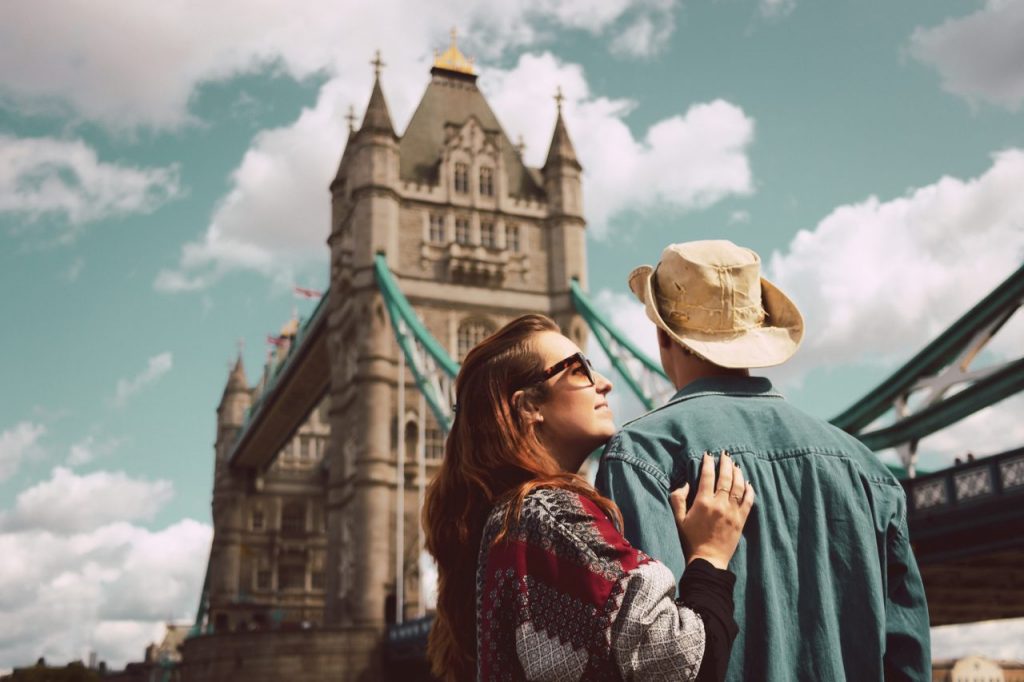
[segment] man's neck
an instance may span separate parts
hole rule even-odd
[[[695,381],[702,379],[720,377],[741,377],[750,375],[749,370],[745,368],[726,368],[715,365],[696,356],[685,352],[680,349],[673,349],[674,359],[669,376],[678,391]]]

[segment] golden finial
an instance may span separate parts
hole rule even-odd
[[[355,125],[357,118],[355,113],[354,106],[350,104],[346,118],[348,125],[350,133],[355,131]]]
[[[374,66],[374,70],[375,76],[379,78],[382,68],[387,65],[381,60],[381,54],[378,48],[375,53],[375,58],[370,63]]]
[[[554,96],[556,103],[558,113],[561,114],[562,108],[562,104],[565,98],[562,92],[561,86],[559,85]]]
[[[457,45],[457,30],[453,27],[450,32],[450,43],[448,48],[443,53],[439,54],[435,51],[434,67],[442,68],[446,70],[475,75],[474,67],[472,58],[468,58],[462,54]]]

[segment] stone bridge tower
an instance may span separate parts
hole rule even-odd
[[[471,62],[462,55],[453,38],[449,49],[435,59],[428,86],[403,135],[396,134],[381,85],[379,56],[372,92],[360,127],[353,125],[331,190],[331,291],[327,333],[331,367],[330,409],[331,441],[328,450],[328,548],[325,622],[350,632],[351,667],[375,680],[383,629],[399,607],[408,618],[420,611],[416,565],[418,514],[415,458],[419,399],[410,376],[404,414],[397,414],[399,353],[373,272],[374,256],[383,253],[402,290],[430,331],[457,361],[473,345],[507,321],[528,311],[550,314],[580,346],[586,345],[586,324],[574,313],[569,294],[571,278],[586,282],[585,238],[579,165],[561,113],[560,99],[549,153],[542,169],[526,167],[520,148],[512,144],[479,89]],[[395,607],[395,493],[406,495],[405,539],[404,604]],[[442,437],[436,424],[428,414],[425,442],[429,476],[441,455]],[[407,467],[404,490],[396,491],[398,429],[406,429]]]

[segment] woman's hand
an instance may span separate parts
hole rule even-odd
[[[754,490],[727,453],[723,451],[720,458],[717,488],[715,484],[714,461],[708,452],[704,454],[697,492],[693,505],[688,509],[686,501],[689,488],[689,484],[671,492],[670,499],[687,562],[701,557],[717,568],[724,569],[735,552],[742,531],[754,502]]]

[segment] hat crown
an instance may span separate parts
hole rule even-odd
[[[656,271],[654,291],[659,309],[666,323],[675,329],[712,334],[738,334],[763,325],[766,313],[762,305],[760,258],[755,252],[738,246],[727,240],[708,240],[669,245],[664,251]]]

